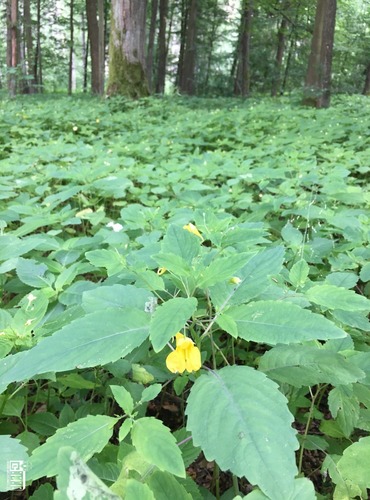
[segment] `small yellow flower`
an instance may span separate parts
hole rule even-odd
[[[236,285],[240,284],[242,280],[238,277],[232,277],[229,281],[230,284],[234,284]]]
[[[166,367],[173,373],[182,373],[186,370],[189,372],[198,371],[201,367],[201,357],[199,349],[195,346],[193,341],[180,333],[176,333],[176,349],[169,354],[166,359]]]
[[[197,228],[196,226],[191,223],[188,224],[183,226],[183,230],[184,229],[195,235],[203,240],[203,238],[201,234]]]
[[[96,123],[100,123],[100,119],[98,117],[96,120]]]
[[[159,269],[158,267],[157,274],[157,275],[161,276],[162,275],[168,270],[164,267],[160,267]]]
[[[73,126],[73,131],[76,132],[78,131],[78,127],[77,126]]]

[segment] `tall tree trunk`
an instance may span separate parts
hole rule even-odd
[[[281,93],[281,71],[284,53],[285,47],[285,37],[286,31],[288,24],[288,20],[283,16],[278,32],[277,37],[277,47],[274,68],[274,74],[271,93],[272,97],[276,97],[277,95]]]
[[[74,50],[74,25],[73,18],[74,4],[74,0],[70,0],[70,36],[69,59],[69,67],[68,90],[68,95],[72,95],[73,83],[73,76],[74,66],[73,62]]]
[[[86,93],[87,91],[87,73],[88,51],[88,38],[86,35],[86,23],[85,12],[81,12],[81,37],[82,55],[83,77],[83,92]]]
[[[156,26],[158,7],[158,0],[152,0],[151,7],[151,15],[149,31],[148,44],[146,63],[147,78],[148,82],[149,90],[152,91],[153,70],[154,50],[154,44],[155,38]]]
[[[180,39],[180,45],[178,61],[177,68],[176,79],[175,83],[176,87],[179,87],[180,83],[183,79],[183,74],[184,58],[186,43],[186,37],[189,12],[188,0],[181,0],[181,16]]]
[[[370,95],[370,63],[369,63],[366,68],[365,73],[365,80],[364,87],[362,93],[364,95]]]
[[[159,22],[158,43],[157,62],[158,60],[157,69],[157,77],[156,92],[163,95],[165,88],[166,67],[167,59],[167,55],[166,32],[166,24],[168,12],[168,0],[160,0],[159,11]]]
[[[106,47],[105,40],[105,11],[104,0],[98,0],[98,28],[99,50],[99,95],[104,95],[105,77],[105,45]]]
[[[36,83],[39,92],[43,92],[43,81],[42,68],[41,45],[41,0],[37,0],[37,16],[36,39],[36,46],[34,64],[34,79]]]
[[[27,71],[27,90],[30,94],[35,92],[35,84],[33,72],[33,67],[34,51],[33,47],[32,26],[32,22],[30,8],[30,0],[24,0],[23,3],[24,28],[25,48],[26,55],[25,59]]]
[[[196,52],[197,19],[198,4],[198,0],[190,0],[186,34],[186,38],[182,72],[180,81],[179,82],[179,88],[180,92],[192,95],[195,93],[195,74]]]
[[[91,64],[91,88],[93,93],[101,96],[104,92],[105,57],[105,31],[104,0],[86,0],[86,8],[88,31],[88,36],[90,44]]]
[[[253,10],[252,0],[243,0],[243,6],[241,22],[240,41],[239,57],[237,65],[236,75],[234,85],[234,91],[235,95],[240,95],[244,97],[248,96],[250,92],[250,46]]]
[[[111,96],[114,95],[123,95],[132,98],[137,98],[149,95],[148,85],[145,70],[145,30],[146,0],[112,0],[111,30],[109,48],[109,74],[107,94]]]
[[[336,0],[317,0],[317,4],[314,29],[311,46],[311,51],[309,59],[305,83],[304,96],[303,104],[313,106],[317,108],[324,108],[329,107],[330,103],[331,69],[334,39],[336,8]]]
[[[213,49],[216,38],[217,27],[218,25],[217,21],[218,1],[216,0],[213,7],[212,11],[211,28],[210,39],[209,46],[207,52],[207,57],[206,74],[204,82],[204,89],[206,93],[207,91],[210,76],[213,57]]]
[[[13,97],[17,94],[17,72],[19,48],[18,47],[18,30],[17,26],[18,18],[18,0],[8,0],[7,5],[7,57],[8,79],[8,91],[10,96]]]

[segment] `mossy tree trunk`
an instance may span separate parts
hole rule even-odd
[[[149,95],[148,85],[145,70],[145,29],[146,7],[146,0],[112,0],[111,30],[109,48],[109,74],[107,92],[108,96],[117,95],[122,95],[131,98],[137,98]]]

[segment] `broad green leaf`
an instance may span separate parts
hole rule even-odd
[[[170,495],[171,499],[182,500],[193,500],[191,494],[187,492],[185,488],[170,474],[168,472],[160,471],[155,471],[148,479],[147,483],[151,490],[154,494],[155,500],[168,500]]]
[[[181,451],[182,456],[184,461],[185,467],[188,467],[198,458],[202,451],[200,447],[196,447],[193,442],[192,437],[190,432],[185,429],[187,428],[181,428],[173,433],[177,441],[177,443]]]
[[[137,480],[133,479],[128,479],[125,487],[124,496],[125,500],[156,500],[156,498],[151,490],[148,485]]]
[[[96,453],[100,452],[112,436],[113,428],[118,419],[106,416],[98,415],[90,415],[69,424],[67,427],[57,430],[55,434],[46,440],[46,442],[34,451],[30,458],[30,469],[28,475],[28,479],[33,480],[43,477],[50,477],[58,474],[58,467],[55,459],[61,447],[68,446],[72,446],[78,453],[85,462]]]
[[[148,290],[165,290],[165,287],[163,278],[153,271],[147,270],[143,270],[141,271],[137,271],[137,275],[138,277],[136,281],[136,287],[140,288],[144,288]]]
[[[353,311],[333,310],[332,313],[333,317],[343,324],[351,326],[351,327],[366,331],[370,331],[370,323],[368,319],[365,311]]]
[[[218,307],[224,307],[227,305],[235,305],[244,303],[261,294],[270,284],[270,276],[279,273],[282,267],[284,259],[284,248],[280,246],[266,249],[255,255],[237,273],[241,281],[237,286],[227,283],[219,283],[210,288],[210,293],[213,304]]]
[[[359,438],[359,441],[354,443],[344,450],[342,458],[338,461],[337,466],[338,471],[344,481],[349,481],[349,483],[358,487],[365,492],[366,488],[370,488],[370,477],[369,473],[370,453],[370,436]]]
[[[161,252],[165,254],[172,253],[180,257],[189,264],[191,264],[192,260],[198,255],[201,247],[200,243],[201,243],[200,239],[194,238],[194,236],[182,227],[173,224],[168,227],[165,237],[164,236],[162,243]]]
[[[22,483],[20,484],[18,480],[20,475],[23,481],[23,470],[25,471],[24,474],[25,481],[28,480],[28,472],[26,472],[28,465],[28,456],[26,447],[21,444],[19,440],[7,435],[0,435],[0,492],[7,492],[22,487]],[[17,482],[12,485],[9,480],[9,476],[7,469],[11,461],[18,462],[14,467],[19,467],[20,473],[21,474],[16,476]]]
[[[363,379],[365,373],[352,363],[352,358],[346,360],[342,355],[335,352],[317,347],[294,345],[287,346],[280,345],[273,348],[267,352],[260,358],[259,369],[268,375],[269,377],[282,383],[287,383],[296,387],[309,386],[315,385],[321,383],[328,383],[334,385],[347,385]]]
[[[42,436],[50,436],[54,434],[56,430],[60,427],[59,422],[56,416],[49,412],[42,412],[29,415],[27,421],[28,427],[35,432]]]
[[[57,381],[67,387],[79,389],[93,389],[100,385],[98,381],[94,381],[88,380],[81,375],[77,373],[73,372],[62,376],[57,377]]]
[[[363,282],[367,282],[370,281],[370,262],[367,262],[361,269],[360,274],[360,278]]]
[[[147,387],[143,390],[142,395],[140,401],[141,403],[146,402],[148,402],[156,398],[159,393],[160,393],[162,389],[162,385],[160,384],[154,384],[148,387]]]
[[[284,240],[285,241],[290,245],[294,247],[298,247],[302,244],[303,240],[303,235],[298,229],[294,228],[292,224],[289,221],[283,228],[281,232],[281,234]]]
[[[120,359],[137,347],[147,338],[149,331],[149,316],[144,312],[133,309],[122,309],[113,308],[88,314],[71,322],[51,336],[44,339],[30,350],[21,352],[0,360],[0,371],[1,389],[11,382],[20,381],[31,378],[38,374],[49,372],[57,372],[105,364]]]
[[[238,334],[242,339],[271,344],[281,344],[299,343],[308,340],[312,340],[316,339],[325,340],[333,338],[342,338],[346,336],[345,332],[324,317],[291,303],[274,301],[259,301],[244,305],[238,306],[234,308],[230,308],[226,313],[237,323]]]
[[[126,414],[131,415],[132,412],[134,407],[134,402],[131,395],[129,391],[122,386],[112,385],[110,385],[110,388],[113,394],[114,398],[119,405]]]
[[[83,292],[82,297],[82,306],[86,312],[93,312],[107,308],[136,308],[144,311],[146,302],[154,295],[146,289],[138,288],[132,285],[124,285],[116,284],[109,286],[101,286],[101,287]]]
[[[264,493],[274,500],[286,500],[292,493],[294,486],[294,477],[297,472],[295,461],[295,451],[298,447],[295,431],[291,427],[293,418],[287,407],[287,401],[280,391],[277,385],[260,372],[245,366],[229,366],[217,371],[202,375],[196,381],[190,393],[186,410],[188,418],[187,428],[192,433],[194,444],[201,447],[208,461],[215,460],[222,470],[229,470],[239,477],[245,476],[251,483],[259,486]]]
[[[57,453],[57,483],[58,489],[54,497],[57,500],[71,499],[98,500],[119,500],[121,497],[114,494],[92,471],[72,446],[61,446]]]
[[[220,282],[232,279],[237,272],[243,267],[250,258],[250,254],[238,254],[215,259],[201,274],[197,284],[199,288],[207,288]]]
[[[24,283],[32,287],[37,288],[41,288],[46,287],[51,285],[54,280],[54,276],[46,271],[48,270],[47,265],[38,263],[36,260],[32,259],[19,258],[17,263],[16,270],[18,278]]]
[[[192,315],[195,311],[197,307],[197,301],[194,297],[188,298],[179,298],[181,297],[171,299],[159,306],[158,306],[153,315],[150,326],[150,339],[152,342],[155,352],[159,352],[173,336],[183,328],[186,322]]]
[[[238,334],[238,329],[235,320],[226,313],[227,314],[221,314],[217,317],[216,322],[222,330],[223,330],[231,335],[232,337],[237,338]]]
[[[335,272],[337,273],[332,273],[326,276],[325,283],[339,287],[344,287],[342,288],[350,289],[355,287],[358,281],[358,277],[356,274],[348,272]]]
[[[292,494],[285,500],[316,500],[316,496],[313,484],[308,478],[303,477],[294,479],[294,486]],[[272,497],[265,496],[260,490],[256,489],[243,498],[247,500],[268,500]],[[235,497],[234,500],[237,498],[239,497]]]
[[[351,385],[342,386],[342,385],[332,389],[329,394],[328,401],[329,409],[332,415],[336,420],[344,435],[348,438],[353,431],[358,421],[360,408],[358,400],[354,393]]]
[[[27,253],[31,250],[38,246],[40,242],[34,237],[18,238],[13,235],[9,234],[0,235],[0,261],[4,261],[18,257]]]
[[[153,258],[158,265],[177,275],[184,277],[190,276],[192,271],[190,265],[180,256],[170,253],[159,253],[161,254],[154,255]]]
[[[109,249],[99,249],[86,252],[85,256],[90,263],[94,266],[98,268],[105,268],[107,271],[107,275],[111,276],[123,270],[127,267],[125,259],[117,250]]]
[[[55,500],[56,497],[53,495],[55,494],[53,486],[49,483],[45,483],[38,487],[34,493],[29,498],[29,500]]]
[[[349,290],[332,285],[317,285],[307,290],[306,295],[309,301],[329,309],[339,309],[347,311],[370,311],[370,300],[363,296],[356,293],[352,290]]]
[[[145,417],[135,421],[131,433],[132,442],[137,450],[147,462],[151,463],[163,471],[167,471],[179,477],[185,477],[185,469],[180,450],[176,443],[176,440],[168,428],[164,426],[162,422],[152,417]]]
[[[289,278],[291,282],[294,287],[302,287],[306,282],[308,277],[309,271],[309,267],[307,263],[304,259],[301,259],[293,265],[289,272]]]

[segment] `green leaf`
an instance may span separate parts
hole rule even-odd
[[[316,500],[316,496],[313,484],[310,480],[304,477],[294,479],[294,486],[293,491],[288,500]],[[268,500],[272,498],[265,495],[259,490],[254,490],[243,498],[247,500]],[[233,499],[236,500],[237,496]]]
[[[143,391],[141,396],[140,403],[147,402],[151,401],[156,398],[159,393],[160,393],[162,389],[162,385],[160,384],[154,384],[145,388]]]
[[[200,243],[200,239],[194,238],[194,236],[186,230],[181,227],[172,224],[168,227],[167,232],[162,242],[161,252],[165,254],[168,253],[172,253],[180,257],[189,264],[191,264],[192,260],[198,255],[201,247]]]
[[[161,252],[160,254],[154,255],[153,258],[157,263],[161,267],[165,268],[169,271],[177,275],[184,277],[190,276],[192,271],[190,265],[181,257],[174,254],[169,253],[165,254]]]
[[[299,261],[294,264],[290,270],[289,274],[289,278],[291,282],[294,287],[302,287],[306,282],[308,277],[309,271],[309,267],[307,263],[304,259],[300,259]]]
[[[370,281],[370,262],[367,262],[361,269],[360,274],[360,278],[363,282],[367,282]]]
[[[144,311],[146,302],[153,297],[152,293],[146,289],[138,288],[132,285],[124,285],[117,284],[109,286],[101,286],[101,287],[83,292],[82,297],[82,306],[86,312],[93,312],[107,308],[136,308]]]
[[[19,440],[7,435],[0,435],[0,492],[7,492],[11,490],[18,489],[23,485],[18,482],[12,484],[9,482],[9,478],[7,470],[8,464],[12,461],[19,462],[19,468],[21,471],[26,469],[28,465],[28,456],[26,447],[21,444]],[[28,480],[28,473],[26,472],[25,480]]]
[[[356,274],[348,272],[336,272],[330,274],[326,276],[325,283],[339,287],[344,287],[342,288],[350,289],[355,287],[358,281],[358,277]]]
[[[126,262],[124,257],[115,250],[111,249],[98,249],[86,252],[85,256],[90,263],[94,266],[98,268],[105,268],[107,271],[107,275],[111,276],[121,271],[126,268]]]
[[[133,309],[120,309],[112,308],[101,311],[97,311],[75,320],[65,326],[50,337],[43,339],[34,348],[0,360],[1,389],[11,382],[24,380],[46,372],[57,372],[71,370],[77,367],[82,368],[109,363],[123,357],[137,347],[147,338],[149,331],[149,316],[144,312]]]
[[[183,328],[186,322],[196,310],[197,306],[197,300],[193,297],[189,298],[174,298],[157,307],[152,317],[152,320],[150,326],[150,338],[155,352],[159,352],[173,336]]]
[[[242,280],[237,286],[227,283],[221,283],[217,284],[210,289],[211,298],[214,305],[218,307],[225,306],[226,304],[235,305],[244,303],[259,295],[270,286],[270,276],[279,273],[282,267],[284,259],[284,248],[280,246],[271,248],[266,249],[255,255],[238,271],[238,277]]]
[[[114,398],[119,405],[126,414],[131,415],[134,407],[134,402],[132,397],[129,391],[122,386],[112,385],[110,385],[110,388],[113,394]]]
[[[281,234],[283,238],[289,245],[294,247],[298,247],[302,244],[303,240],[303,235],[298,229],[294,228],[290,222],[288,222],[284,227],[281,232]]]
[[[259,369],[268,375],[269,377],[282,383],[287,383],[295,387],[310,386],[322,383],[329,383],[333,385],[346,385],[363,379],[365,373],[352,363],[351,358],[347,360],[340,354],[333,351],[324,349],[317,347],[294,345],[289,346],[279,345],[267,352],[260,358]]]
[[[28,473],[27,479],[34,480],[43,477],[50,477],[56,475],[58,471],[58,467],[55,459],[61,447],[68,446],[72,446],[81,455],[82,459],[86,461],[96,453],[100,452],[112,436],[113,427],[119,419],[106,416],[98,415],[91,415],[71,423],[67,427],[57,430],[53,436],[47,439],[45,443],[35,450],[31,456],[30,461],[30,469]]]
[[[239,336],[246,340],[271,344],[284,343],[282,344],[299,343],[308,340],[318,339],[323,340],[334,338],[342,338],[346,336],[345,332],[324,317],[302,308],[294,304],[286,302],[268,301],[258,301],[246,305],[242,305],[228,310],[227,314],[236,322]]]
[[[216,322],[222,330],[223,330],[231,335],[232,337],[237,338],[238,334],[238,330],[237,325],[234,319],[227,314],[224,313],[217,316]]]
[[[97,500],[119,500],[121,497],[114,494],[91,470],[81,458],[72,446],[62,446],[57,454],[57,468],[58,472],[57,479],[57,483],[58,489],[54,496],[55,500],[62,500],[67,498],[72,499]]]
[[[156,500],[156,498],[151,490],[148,485],[144,484],[137,480],[133,479],[128,479],[126,483],[125,488],[124,496],[125,500]]]
[[[199,377],[191,390],[186,410],[188,421],[187,427],[192,434],[195,445],[201,447],[208,461],[216,460],[222,470],[229,470],[240,478],[244,476],[253,484],[257,484],[266,495],[275,500],[285,500],[290,497],[294,487],[294,477],[297,472],[295,461],[295,451],[298,447],[295,431],[291,427],[293,418],[287,407],[287,400],[279,390],[278,386],[263,374],[249,367],[229,366]]]
[[[152,474],[151,474],[147,482],[148,485],[153,492],[156,500],[169,500],[169,494],[172,499],[181,500],[193,500],[191,494],[187,492],[183,486],[170,474],[168,472],[156,471]]]
[[[43,436],[52,436],[59,427],[59,422],[56,416],[49,412],[43,412],[41,413],[37,413],[29,415],[27,422],[28,427],[35,432]]]
[[[69,373],[69,374],[57,377],[57,381],[67,387],[78,389],[93,389],[99,385],[100,385],[98,381],[94,381],[88,380],[81,375],[77,373]]]
[[[307,290],[306,295],[309,301],[329,309],[339,309],[347,311],[370,311],[370,300],[363,296],[356,293],[352,290],[349,290],[332,285],[317,285]]]
[[[331,414],[336,419],[338,424],[344,435],[348,438],[353,431],[358,421],[360,409],[359,402],[356,396],[354,395],[352,385],[342,386],[344,385],[333,388],[330,392],[328,398],[328,403]]]
[[[342,458],[338,461],[337,466],[338,471],[344,481],[359,487],[362,491],[366,492],[366,488],[370,488],[370,477],[369,473],[370,453],[370,436],[360,438],[358,442],[354,443],[344,450]]]
[[[53,283],[54,279],[54,275],[47,273],[48,267],[44,264],[39,264],[36,260],[30,259],[19,258],[17,263],[16,270],[19,279],[24,283],[32,287],[41,288],[49,286]]]
[[[199,288],[207,288],[220,282],[233,278],[234,274],[242,268],[250,258],[250,254],[237,254],[226,257],[216,259],[201,273],[199,282],[197,284]]]
[[[132,443],[143,458],[147,461],[158,467],[161,471],[167,471],[179,477],[185,477],[185,469],[180,450],[176,443],[176,440],[168,428],[164,426],[162,422],[152,417],[145,417],[135,421],[131,433]]]

